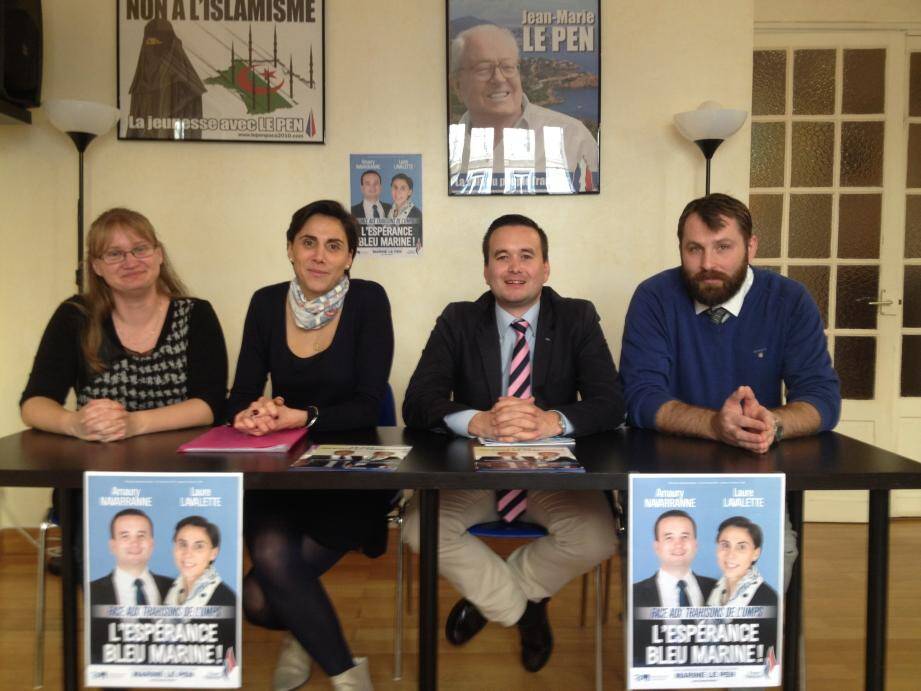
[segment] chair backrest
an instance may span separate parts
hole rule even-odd
[[[510,522],[501,521],[488,522],[474,525],[467,529],[469,533],[478,537],[511,538],[524,538],[535,539],[547,535],[546,529],[539,525],[522,521],[514,521]]]
[[[396,426],[396,416],[395,401],[392,389],[388,382],[383,396],[380,402],[378,422],[378,426],[388,427],[391,426]]]

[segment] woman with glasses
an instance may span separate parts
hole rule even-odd
[[[87,237],[86,287],[83,292],[61,303],[43,333],[30,377],[20,400],[22,421],[30,427],[97,442],[111,442],[141,434],[208,424],[222,417],[227,375],[226,347],[219,322],[209,302],[185,296],[187,291],[174,272],[149,220],[138,212],[116,207],[101,214],[93,223]],[[76,394],[76,411],[65,408],[65,401],[71,388]]]
[[[349,276],[358,244],[357,219],[335,201],[321,199],[294,212],[287,231],[287,255],[294,273],[288,280],[255,291],[246,316],[236,373],[227,408],[235,429],[253,435],[306,426],[319,432],[376,427],[391,368],[394,341],[389,302],[382,285]],[[321,582],[321,576],[351,549],[375,558],[386,550],[387,529],[386,516],[394,493],[377,491],[249,491],[245,496],[244,532],[254,569],[244,579],[243,598],[246,615],[254,624],[287,631],[275,671],[272,688],[281,691],[298,688],[309,679],[311,657],[331,679],[335,688],[365,691],[372,689],[367,658],[353,658],[332,604]],[[270,375],[271,398],[262,395]]]

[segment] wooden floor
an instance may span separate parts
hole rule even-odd
[[[809,690],[849,691],[863,688],[866,557],[866,527],[862,525],[808,524],[805,531],[805,616],[807,681]],[[453,648],[441,638],[438,668],[440,690],[539,689],[574,691],[593,688],[594,657],[591,618],[584,629],[579,626],[580,584],[572,583],[551,601],[550,612],[556,644],[550,663],[538,674],[526,673],[519,663],[517,630],[491,625],[465,647]],[[387,555],[374,561],[352,554],[337,565],[326,580],[354,654],[369,656],[375,689],[414,689],[417,677],[417,611],[406,619],[403,681],[393,682],[392,631],[395,555],[393,544]],[[887,689],[894,691],[917,691],[921,683],[921,520],[899,520],[892,522],[891,537],[889,630]],[[0,691],[32,688],[35,556],[6,531],[6,543],[0,555]],[[268,689],[280,634],[245,625],[243,653],[244,686],[248,689]],[[612,615],[604,633],[604,677],[606,689],[624,689],[623,638],[618,618],[620,595],[618,564],[615,559],[612,583]],[[45,689],[60,689],[60,579],[49,576],[45,673]],[[442,580],[439,605],[442,622],[458,595]],[[329,682],[318,669],[305,688],[329,688]],[[512,545],[507,541],[497,544],[505,553]]]

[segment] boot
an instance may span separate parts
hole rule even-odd
[[[292,691],[300,687],[308,681],[311,669],[311,661],[309,656],[300,644],[290,633],[286,633],[282,642],[273,677],[272,691]]]
[[[331,677],[333,688],[337,691],[373,691],[373,687],[370,676],[369,663],[366,657],[354,658],[355,666],[338,675]]]

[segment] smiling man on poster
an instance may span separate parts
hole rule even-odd
[[[458,122],[450,125],[450,175],[452,192],[463,194],[492,193],[569,193],[598,191],[599,150],[597,141],[583,123],[574,117],[531,103],[522,88],[521,59],[517,39],[508,29],[492,24],[481,24],[460,32],[451,42],[449,74],[451,88],[467,109]]]

